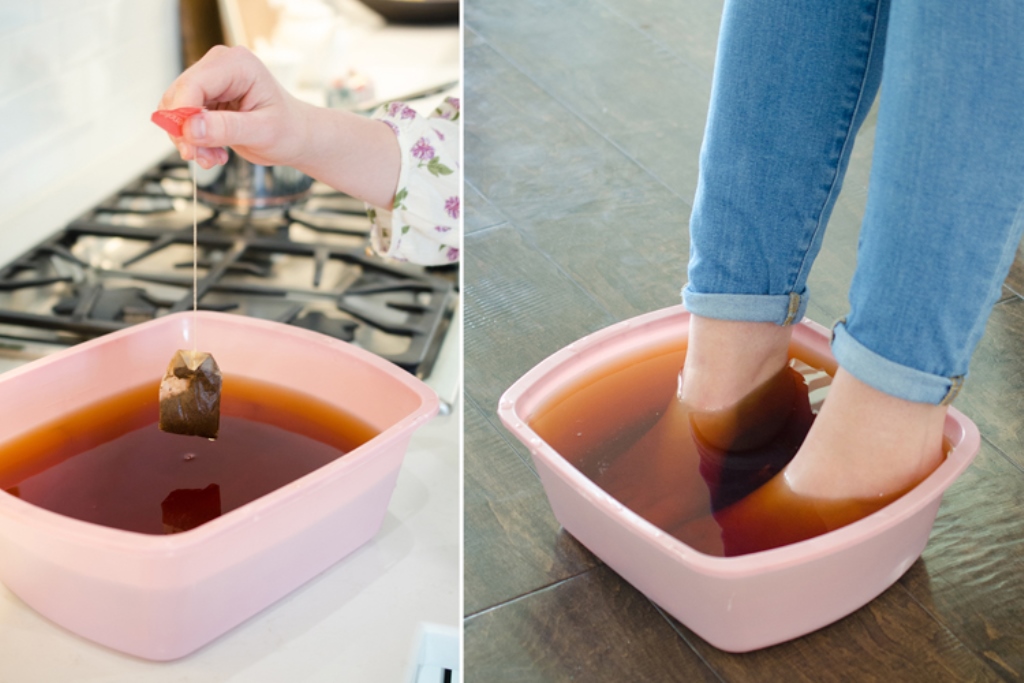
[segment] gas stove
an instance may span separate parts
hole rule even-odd
[[[317,183],[308,197],[290,206],[239,213],[198,205],[198,308],[256,317],[307,328],[358,345],[389,360],[421,378],[429,377],[457,302],[457,267],[430,269],[394,262],[374,255],[368,245],[369,224],[362,202]],[[72,344],[192,306],[192,187],[188,166],[175,156],[164,159],[131,183],[0,269],[0,356],[28,361]]]

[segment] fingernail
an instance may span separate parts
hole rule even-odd
[[[201,116],[195,116],[189,119],[190,131],[192,138],[196,140],[201,140],[205,138],[206,134],[206,124],[204,118]]]

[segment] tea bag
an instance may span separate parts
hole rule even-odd
[[[219,430],[220,400],[222,377],[218,366],[210,354],[198,351],[196,343],[198,300],[197,190],[195,164],[194,159],[192,164],[193,214],[193,347],[191,351],[179,350],[172,358],[160,386],[159,397],[159,427],[162,431],[184,435],[192,435],[215,439]],[[157,111],[152,116],[152,121],[177,138],[181,136],[183,126],[191,116],[203,112],[202,108],[192,107]]]
[[[222,376],[215,360],[209,353],[199,351],[179,350],[173,356],[160,386],[159,395],[159,428],[163,431],[177,434],[199,436],[215,440],[219,430],[220,403]]]

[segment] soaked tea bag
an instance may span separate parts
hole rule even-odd
[[[162,431],[184,435],[192,435],[215,439],[219,430],[220,404],[222,378],[220,370],[210,353],[198,351],[179,350],[174,354],[161,383],[159,393],[159,427]]]
[[[184,435],[192,435],[216,439],[219,428],[221,382],[221,372],[210,354],[198,351],[194,335],[192,351],[180,350],[172,358],[160,386],[159,399],[159,427],[162,431]],[[202,112],[203,108],[190,107],[171,110],[156,111],[150,119],[174,137],[182,136],[182,127],[190,117]],[[198,315],[198,262],[197,182],[194,158],[192,163],[193,245],[193,281],[192,285],[193,315]],[[197,334],[198,322],[194,317],[193,326],[193,335]]]

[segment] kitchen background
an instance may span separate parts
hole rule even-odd
[[[0,259],[6,260],[20,253],[52,229],[56,229],[171,150],[166,139],[148,120],[165,88],[180,71],[181,55],[177,0],[78,0],[41,0],[37,2],[0,2]]]
[[[90,643],[45,620],[0,584],[0,683],[61,680],[334,681],[341,671],[351,680],[443,680],[443,669],[458,669],[459,541],[459,330],[456,269],[427,275],[443,283],[450,320],[426,381],[442,398],[445,413],[414,434],[382,530],[369,543],[298,590],[194,654],[166,665],[147,662]],[[239,9],[282,2],[189,0],[51,0],[0,3],[0,268],[148,172],[174,152],[168,138],[148,118],[182,67],[182,7],[218,5],[237,22]],[[444,90],[413,105],[426,113],[446,94],[458,95],[461,64],[458,18],[434,24],[390,23],[355,0],[289,0],[276,16],[293,20],[281,43],[261,44],[257,51],[296,95],[322,105],[330,99],[325,86],[356,69],[348,84],[371,87],[344,96],[379,101],[422,90]],[[0,373],[28,360],[17,337],[0,336]],[[309,77],[310,63],[322,67]]]

